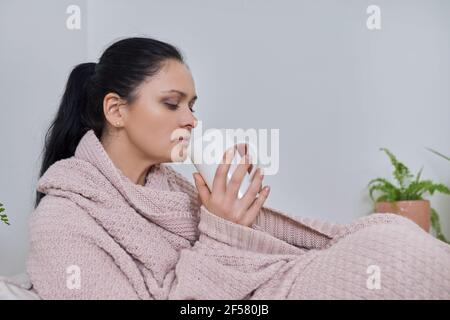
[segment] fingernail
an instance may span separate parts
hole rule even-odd
[[[270,186],[266,186],[265,189],[266,194],[268,195],[270,192]]]

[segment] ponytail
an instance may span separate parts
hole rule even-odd
[[[58,111],[45,136],[45,147],[44,145],[42,164],[39,177],[41,177],[52,164],[62,159],[68,158],[74,155],[75,150],[82,137],[89,129],[85,114],[88,103],[88,87],[90,83],[90,79],[95,72],[96,63],[83,63],[76,66],[72,71],[69,76],[64,93],[61,100]],[[37,206],[44,194],[37,191],[35,207]]]

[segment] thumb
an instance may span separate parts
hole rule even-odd
[[[206,205],[209,201],[210,196],[210,192],[209,189],[201,175],[195,172],[193,175],[196,187],[198,191],[199,197],[202,203],[202,204]]]

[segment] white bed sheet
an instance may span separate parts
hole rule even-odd
[[[0,276],[0,300],[41,300],[37,294],[33,289],[30,281],[26,273],[22,273],[11,277]]]

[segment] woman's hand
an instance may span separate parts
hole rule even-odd
[[[218,216],[238,224],[248,226],[252,225],[260,211],[270,191],[270,187],[267,186],[262,189],[262,181],[264,176],[261,168],[258,168],[254,176],[248,189],[242,198],[238,200],[238,191],[245,174],[251,170],[252,166],[251,162],[246,154],[241,160],[227,185],[228,172],[235,152],[236,146],[227,150],[223,157],[224,163],[219,164],[213,182],[212,192],[210,191],[203,178],[199,173],[194,173],[194,178],[196,186],[198,190],[200,200],[207,210]],[[245,154],[245,144],[241,144],[236,147],[241,155]],[[258,191],[260,195],[257,197]]]

